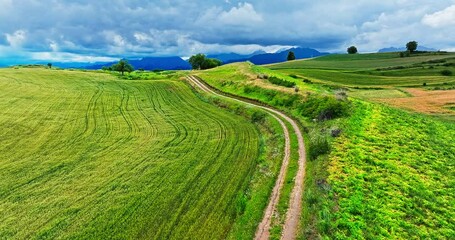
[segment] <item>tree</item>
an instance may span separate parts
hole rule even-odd
[[[287,58],[288,61],[291,61],[296,59],[295,55],[293,51],[289,51]]]
[[[212,68],[222,65],[222,63],[220,60],[216,59],[212,59],[206,58],[207,57],[203,54],[197,54],[190,57],[189,61],[190,65],[191,63],[192,69],[199,70],[209,69]]]
[[[418,43],[415,41],[411,41],[407,43],[406,46],[407,50],[411,52],[411,53],[417,50]]]
[[[222,62],[220,60],[216,59],[208,59],[206,58],[203,62],[201,66],[201,69],[208,69],[217,67],[222,65]]]
[[[202,69],[202,65],[204,62],[206,58],[207,57],[203,54],[197,54],[190,57],[189,61],[190,65],[191,63],[192,69],[198,70]]]
[[[124,59],[122,59],[116,64],[112,65],[112,69],[115,71],[121,72],[122,75],[124,75],[124,72],[130,72],[134,71],[134,69],[132,65],[128,63],[128,61]]]
[[[350,46],[347,50],[348,54],[356,54],[358,51],[356,47],[354,46]]]
[[[49,63],[47,64],[48,68],[52,68],[52,63]]]

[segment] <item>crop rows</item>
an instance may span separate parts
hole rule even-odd
[[[177,81],[119,81],[105,74],[35,69],[3,69],[0,76],[0,110],[2,114],[0,118],[0,177],[0,238],[95,238],[100,239],[113,238],[182,239],[186,238],[219,239],[226,236],[236,217],[235,198],[244,190],[255,167],[258,150],[258,133],[252,124],[235,115],[221,111],[209,104],[198,100],[184,83]]]

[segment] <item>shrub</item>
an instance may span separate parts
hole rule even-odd
[[[294,74],[290,74],[289,77],[296,79],[300,78],[298,76]]]
[[[311,80],[307,79],[303,79],[304,84],[305,83],[307,83],[311,84],[313,82]]]
[[[251,121],[254,123],[261,123],[261,124],[265,121],[266,115],[267,114],[261,111],[254,111],[251,117]]]
[[[298,108],[301,114],[304,116],[321,121],[324,120],[328,120],[344,116],[346,116],[349,110],[349,102],[347,101],[338,100],[333,96],[322,96],[313,94],[308,96],[307,100],[299,104]]]
[[[311,160],[316,160],[318,156],[329,153],[330,149],[330,145],[328,141],[327,137],[325,134],[315,130],[310,133],[309,150],[309,155]]]
[[[258,74],[258,78],[261,79],[268,79],[268,75],[264,74]]]
[[[335,91],[335,96],[337,100],[339,100],[343,101],[347,100],[348,97],[346,89],[339,89]]]
[[[427,83],[425,82],[424,81],[423,86],[427,86]]]
[[[332,128],[331,131],[331,135],[332,137],[336,137],[340,136],[340,135],[342,131],[341,129],[337,128]]]
[[[275,77],[269,77],[268,81],[272,83],[273,84],[277,85],[291,88],[295,86],[296,84],[293,82],[285,80]]]
[[[452,71],[445,69],[447,70],[442,70],[441,73],[441,75],[446,76],[451,76],[452,75]]]
[[[245,86],[243,90],[245,92],[243,93],[249,94],[255,92],[256,92],[260,89],[256,86],[252,86],[246,85],[248,86]]]

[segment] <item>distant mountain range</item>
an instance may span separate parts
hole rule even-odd
[[[187,70],[191,69],[191,65],[186,61],[179,57],[148,57],[137,60],[127,60],[135,69],[154,70]],[[101,63],[85,66],[81,68],[88,69],[100,69],[105,66],[107,67],[112,65],[117,62],[111,62],[107,63]]]
[[[258,65],[276,63],[286,61],[289,52],[293,51],[297,59],[302,59],[326,55],[329,53],[322,53],[314,49],[308,48],[293,48],[285,50],[279,51],[275,53],[267,53],[263,51],[257,51],[250,54],[224,53],[207,55],[208,58],[216,58],[223,62],[223,64],[248,61]],[[135,69],[154,70],[160,69],[161,70],[187,70],[191,69],[191,65],[186,61],[179,57],[175,56],[176,57],[148,57],[137,60],[129,60],[129,62]],[[77,65],[76,68],[93,69],[100,69],[105,66],[111,66],[117,62],[109,62],[105,63],[87,64],[84,66]],[[59,64],[55,64],[55,66],[59,66]]]
[[[257,65],[268,64],[283,62],[287,60],[288,53],[292,51],[294,52],[296,59],[302,59],[316,57],[330,54],[328,53],[323,53],[311,48],[293,48],[285,50],[279,51],[275,53],[265,53],[246,55],[242,58],[241,55],[236,55],[235,58],[230,58],[223,54],[223,59],[212,55],[211,57],[216,58],[220,60],[225,64],[236,62],[240,62],[249,61]]]
[[[211,58],[216,58],[223,62],[223,64],[248,61],[258,65],[282,62],[286,61],[289,52],[293,50],[296,59],[301,59],[322,56],[330,53],[323,53],[311,48],[302,48],[298,47],[285,50],[280,50],[274,53],[267,53],[263,51],[257,51],[250,54],[225,53],[215,54],[211,54],[206,57]],[[140,59],[132,59],[127,61],[136,69],[153,70],[188,70],[192,68],[188,61],[183,60],[181,57],[175,56],[171,57],[147,57]],[[92,69],[95,70],[110,66],[111,66],[117,62],[98,62],[94,63],[66,62],[52,62],[54,67],[67,68]],[[35,64],[40,64],[47,65],[48,62],[35,62]],[[3,65],[7,66],[9,65],[3,64]],[[1,60],[0,65],[2,65]]]
[[[257,55],[253,56],[247,60],[257,65],[268,64],[276,63],[281,62],[287,61],[287,56],[290,51],[294,52],[296,59],[302,59],[316,57],[330,54],[328,53],[323,53],[311,48],[292,48],[290,49],[275,53],[269,53]]]
[[[256,55],[265,54],[267,53],[264,51],[257,51],[250,54],[244,55],[243,55],[235,53],[223,53],[219,54],[207,55],[208,58],[214,58],[219,60],[223,62],[223,63],[227,63],[235,61],[245,61],[245,59],[248,59]]]
[[[404,47],[396,48],[398,47],[390,47],[388,48],[383,48],[378,51],[378,53],[396,52],[400,52],[408,50]],[[430,48],[423,46],[418,46],[417,49],[419,51],[437,51],[436,49]]]

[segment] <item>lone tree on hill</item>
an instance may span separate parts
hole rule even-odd
[[[418,44],[416,41],[411,41],[407,43],[406,46],[407,50],[411,52],[411,53],[417,50]]]
[[[116,64],[112,65],[112,70],[116,71],[121,72],[122,75],[124,75],[124,72],[130,72],[134,71],[134,69],[132,65],[128,63],[128,61],[124,59],[122,59]]]
[[[191,63],[192,69],[196,69],[198,70],[202,69],[202,65],[204,62],[206,58],[206,56],[205,55],[200,53],[201,54],[197,54],[190,57],[189,61],[190,65]]]
[[[296,59],[295,55],[293,51],[289,51],[287,58],[288,61],[291,61]]]
[[[197,54],[190,57],[189,61],[190,65],[191,63],[192,69],[199,70],[209,69],[212,68],[222,65],[222,63],[221,61],[217,59],[215,59],[205,58],[207,57],[203,54]]]
[[[52,63],[49,63],[47,64],[48,68],[52,68]]]
[[[358,51],[356,47],[354,46],[352,46],[347,49],[348,54],[356,54]]]

